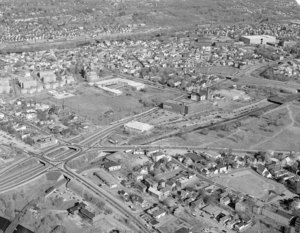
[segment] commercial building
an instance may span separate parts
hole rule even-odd
[[[167,101],[163,103],[163,109],[167,109],[165,110],[181,114],[183,115],[188,114],[188,110],[189,110],[187,105],[185,103],[177,101],[171,100],[167,100]]]
[[[21,89],[25,89],[36,88],[38,84],[36,79],[35,81],[32,76],[31,77],[30,73],[27,73],[25,76],[21,77],[18,78],[18,79]]]
[[[153,127],[153,126],[149,124],[144,123],[136,121],[132,121],[130,122],[129,122],[124,125],[125,129],[129,131],[141,133],[149,131],[154,128]]]
[[[54,72],[52,71],[41,71],[39,74],[40,79],[41,79],[44,84],[48,84],[51,83],[56,82],[56,76]]]
[[[275,44],[276,42],[276,37],[267,35],[252,35],[248,36],[243,36],[239,39],[242,41],[246,44],[250,45],[251,44],[264,44],[262,45],[269,44]]]
[[[121,87],[125,85],[130,86],[136,90],[139,91],[145,88],[146,86],[145,84],[141,83],[126,79],[119,78],[115,78],[113,79],[108,79],[97,82],[94,84],[98,87],[117,96],[122,94],[123,93],[122,91],[117,89],[119,85],[120,88]],[[113,85],[118,86],[114,88],[108,86],[114,86]]]

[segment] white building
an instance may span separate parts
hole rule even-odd
[[[120,90],[109,87],[109,86],[121,84],[123,85],[127,85],[132,87],[138,91],[145,89],[146,85],[142,83],[136,82],[131,80],[119,78],[116,78],[112,79],[108,79],[100,81],[95,83],[95,85],[104,90],[112,93],[117,96],[122,94],[122,91]]]
[[[148,124],[136,121],[133,121],[126,123],[124,126],[126,130],[142,133],[142,132],[146,132],[151,130],[152,128],[153,130],[153,126]]]
[[[44,84],[46,84],[56,82],[56,76],[54,72],[52,71],[41,71],[40,73],[40,77]]]
[[[30,73],[26,73],[25,76],[19,77],[18,80],[22,89],[25,89],[36,88],[38,83],[36,82],[38,81],[34,80]]]
[[[242,41],[246,44],[266,44],[270,43],[271,44],[275,44],[276,42],[276,37],[267,35],[252,35],[248,36],[243,36],[239,39]]]
[[[1,78],[0,81],[0,92],[1,94],[5,93],[9,93],[11,89],[10,83],[10,79],[8,78]]]

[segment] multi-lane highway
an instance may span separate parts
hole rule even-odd
[[[0,192],[6,192],[38,177],[46,173],[49,168],[54,168],[62,172],[66,176],[78,182],[97,195],[101,197],[126,217],[130,222],[134,224],[139,231],[147,233],[151,232],[144,224],[142,220],[137,217],[127,208],[121,203],[99,187],[94,185],[89,181],[80,175],[67,168],[67,162],[81,155],[95,145],[101,140],[105,138],[115,130],[123,125],[123,124],[132,120],[137,120],[155,112],[159,109],[157,107],[144,112],[119,121],[100,131],[86,138],[77,144],[61,141],[61,144],[55,147],[48,149],[43,154],[36,154],[32,152],[27,152],[31,157],[43,162],[34,165],[22,170],[21,172],[15,172],[21,164],[17,164],[6,170],[1,173]]]
[[[55,147],[48,149],[41,154],[37,154],[32,152],[27,152],[30,156],[42,162],[41,164],[36,164],[27,169],[23,169],[21,173],[10,173],[18,167],[13,166],[9,169],[0,173],[1,177],[3,177],[0,182],[0,192],[4,192],[12,189],[19,185],[21,185],[44,174],[51,168],[61,171],[67,177],[78,182],[86,188],[104,199],[104,200],[115,208],[126,217],[142,232],[150,232],[150,230],[146,227],[141,219],[133,214],[130,209],[129,209],[109,194],[106,191],[95,185],[84,177],[68,168],[68,162],[82,155],[89,150],[93,148],[96,148],[103,151],[124,151],[130,149],[141,149],[145,150],[160,149],[198,150],[209,151],[209,150],[220,151],[228,150],[230,148],[216,148],[185,146],[169,146],[147,145],[140,145],[116,146],[106,147],[96,145],[99,141],[104,139],[113,132],[127,122],[140,119],[154,113],[159,109],[153,108],[148,111],[119,121],[90,136],[86,137],[85,139],[78,143],[61,142],[61,144]],[[234,152],[245,153],[253,153],[258,152],[257,150],[235,149],[230,149]],[[231,119],[223,119],[224,123]],[[286,151],[279,151],[283,153],[290,153]],[[240,113],[243,116],[247,113]],[[257,112],[257,109],[252,110]]]

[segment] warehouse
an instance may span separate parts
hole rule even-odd
[[[250,45],[251,44],[264,44],[262,45],[269,44],[275,44],[276,42],[276,37],[267,35],[252,35],[250,36],[243,36],[241,37],[241,41],[242,41],[246,44]]]
[[[154,128],[153,127],[153,126],[148,124],[136,121],[131,121],[124,125],[125,129],[129,131],[141,133],[149,131]]]

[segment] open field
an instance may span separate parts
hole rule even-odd
[[[299,142],[300,134],[300,128],[297,126],[295,126],[295,121],[294,117],[298,114],[299,108],[298,110],[292,105],[286,105],[280,110],[276,110],[269,113],[256,120],[252,119],[245,122],[240,130],[236,133],[234,133],[228,137],[215,143],[213,145],[224,147],[225,145],[229,146],[233,148],[245,148],[267,150],[265,149],[276,150],[298,150],[300,141]],[[283,117],[277,118],[279,115],[281,111]]]
[[[224,175],[218,178],[216,178],[216,182],[224,185],[237,191],[251,196],[255,198],[263,199],[268,193],[271,190],[275,191],[280,193],[284,191],[283,187],[282,187],[278,184],[275,182],[270,181],[260,176],[253,171],[249,170],[245,170],[243,171],[242,171],[226,175]]]
[[[57,100],[52,97],[43,97],[44,101],[62,105],[67,109],[76,112],[79,116],[84,117],[96,124],[104,125],[131,115],[139,113],[149,109],[155,105],[160,103],[168,99],[173,99],[177,95],[166,90],[162,91],[158,89],[147,87],[145,92],[139,91],[129,91],[125,94],[120,96],[113,96],[93,87],[81,86],[77,89],[75,96],[62,100]]]
[[[267,150],[299,150],[300,146],[300,109],[297,104],[290,103],[266,113],[259,117],[253,117],[240,121],[240,126],[219,127],[201,131],[189,133],[180,137],[174,137],[155,142],[155,144],[162,145],[176,145],[199,146],[205,146],[221,148],[236,148],[240,149],[243,148]]]

